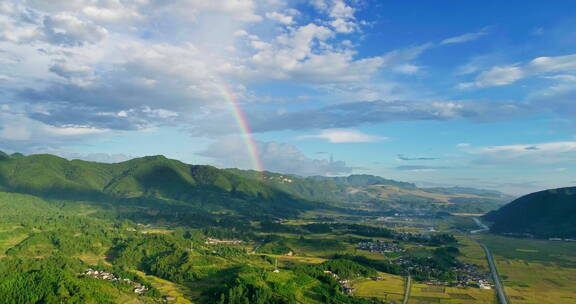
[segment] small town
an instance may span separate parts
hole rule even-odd
[[[133,285],[134,289],[134,293],[139,294],[143,294],[148,291],[148,288],[140,283],[131,280],[127,278],[120,278],[115,276],[114,274],[103,271],[100,271],[89,268],[83,273],[86,275],[98,279],[106,280],[116,282],[124,282]]]

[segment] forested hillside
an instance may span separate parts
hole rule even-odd
[[[209,166],[194,166],[160,156],[143,157],[116,164],[107,164],[74,160],[70,161],[53,155],[9,156],[4,154],[0,161],[0,190],[37,195],[54,199],[98,201],[96,202],[123,204],[155,204],[159,209],[163,205],[175,205],[185,209],[211,212],[220,210],[244,214],[249,213],[255,216],[255,211],[269,215],[280,214],[289,216],[318,205],[271,187],[260,181],[246,178]]]

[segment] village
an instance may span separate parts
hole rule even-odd
[[[363,241],[358,244],[358,249],[365,250],[370,252],[383,253],[381,254],[388,253],[399,253],[407,251],[399,245],[401,244],[394,242],[388,242],[377,240],[375,241]]]
[[[345,294],[348,295],[352,294],[355,290],[355,289],[351,287],[350,282],[350,281],[346,279],[342,279],[336,274],[331,271],[327,270],[325,270],[324,273],[329,275],[333,277],[336,281],[337,280],[340,285],[344,291]]]
[[[100,271],[89,268],[84,274],[91,277],[98,279],[106,280],[116,282],[124,282],[130,284],[134,286],[133,292],[137,294],[143,294],[148,291],[148,288],[140,283],[131,280],[127,278],[121,278],[117,277],[113,274],[104,271]]]

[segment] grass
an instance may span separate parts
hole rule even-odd
[[[431,303],[450,304],[471,304],[475,303],[490,304],[497,304],[495,290],[486,290],[469,287],[455,287],[431,286],[424,284],[416,283],[412,285],[412,289],[409,304]]]
[[[383,301],[390,302],[394,301],[398,303],[402,301],[404,294],[404,279],[400,276],[393,275],[382,273],[378,273],[383,279],[379,281],[375,281],[367,279],[356,282],[353,286],[356,289],[353,296],[368,298],[376,298]]]

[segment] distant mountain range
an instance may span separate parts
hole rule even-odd
[[[190,211],[244,215],[291,216],[306,210],[332,208],[361,210],[365,211],[420,210],[479,213],[495,209],[511,200],[509,196],[493,191],[464,188],[419,188],[412,184],[370,175],[353,175],[346,177],[300,177],[270,172],[261,173],[249,170],[229,169],[219,169],[211,166],[191,165],[161,156],[149,156],[113,164],[91,162],[79,160],[70,160],[47,154],[25,156],[21,154],[10,155],[0,152],[0,191],[29,194],[52,200],[69,200],[99,202],[115,207],[122,205],[140,206],[145,205],[157,208],[181,208]]]
[[[371,175],[352,175],[344,177],[327,177],[321,176],[303,177],[267,172],[265,176],[267,184],[291,194],[302,197],[308,200],[326,202],[335,206],[368,210],[409,210],[458,212],[473,213],[484,213],[498,208],[514,199],[513,197],[497,191],[461,187],[439,188],[419,188],[415,184],[393,180]],[[258,173],[250,170],[226,169],[227,171],[252,179],[261,178]]]
[[[541,238],[576,238],[576,187],[569,187],[542,191],[530,194],[517,199],[498,210],[488,213],[484,218],[493,223],[491,230],[497,233],[505,233],[517,235],[529,235]]]

